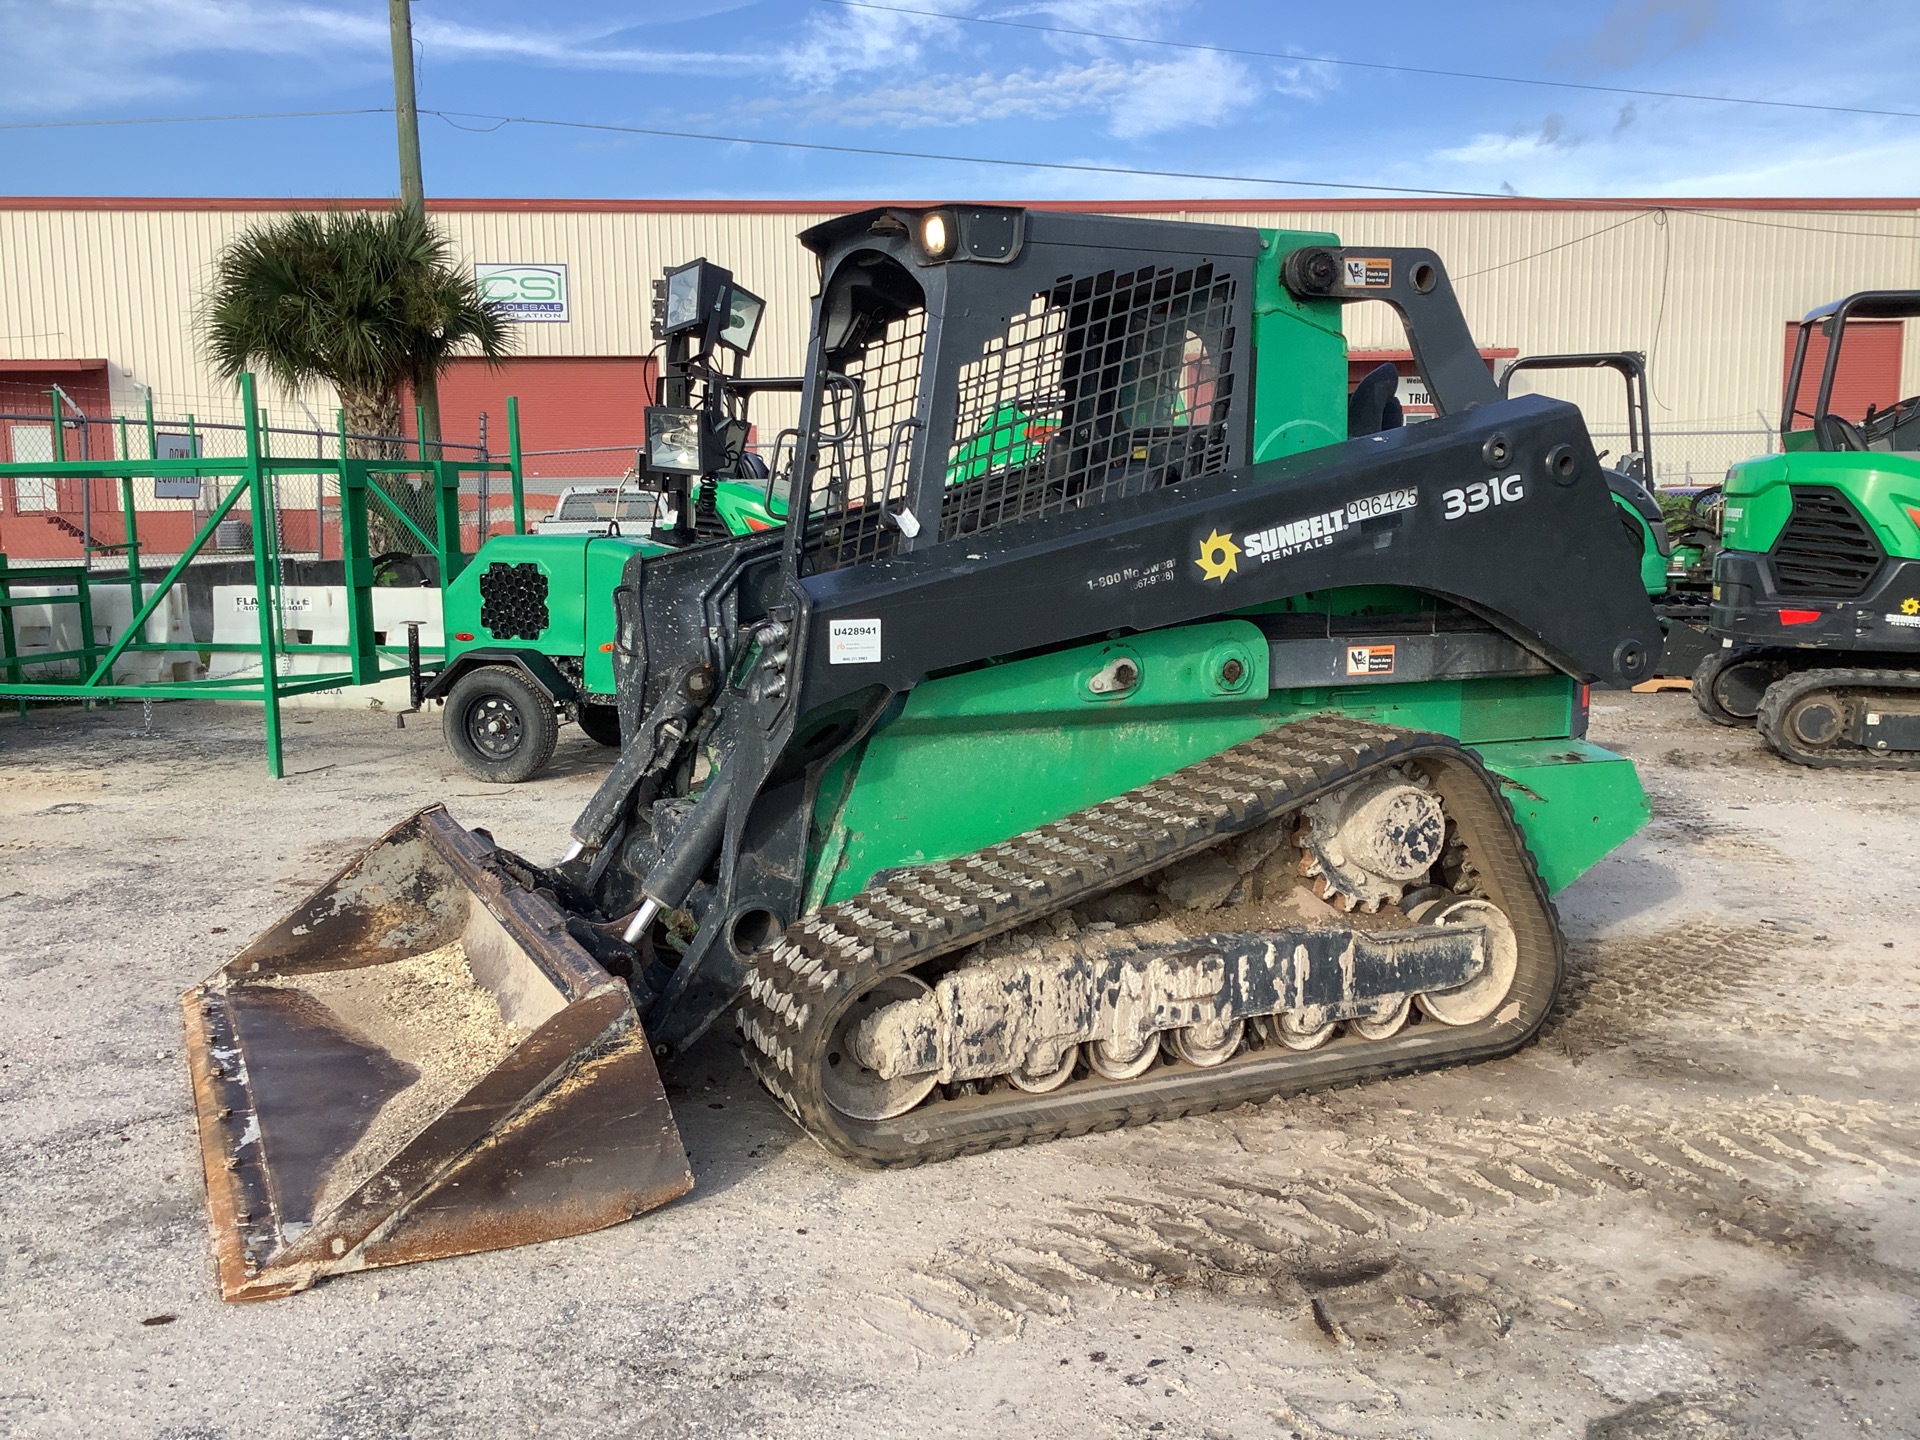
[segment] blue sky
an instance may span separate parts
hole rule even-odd
[[[566,0],[562,3],[416,0],[421,107],[855,146],[1374,185],[1564,196],[1913,195],[1920,192],[1920,119],[1775,109],[1382,72],[1297,58],[1312,56],[1621,87],[1920,111],[1920,6],[1864,0],[1505,0],[1453,6],[1385,0],[893,0],[917,8],[1279,53],[1276,60],[1049,34],[801,0]],[[0,95],[0,123],[356,108],[392,101],[383,0],[0,0],[10,77]],[[427,192],[449,196],[744,198],[1285,196],[1313,191],[1215,181],[1039,171],[650,137],[426,116],[421,120]],[[396,186],[392,117],[357,117],[97,128],[0,130],[0,192],[15,194],[346,196],[392,194]]]

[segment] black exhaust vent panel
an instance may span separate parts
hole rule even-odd
[[[489,565],[479,580],[481,603],[480,624],[495,638],[537,641],[550,624],[548,605],[549,581],[538,565],[531,562],[515,564],[497,562]]]
[[[1776,590],[1787,597],[1845,599],[1863,594],[1886,554],[1848,499],[1832,486],[1792,486],[1793,504],[1790,516],[1771,552]]]

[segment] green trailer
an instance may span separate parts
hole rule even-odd
[[[492,537],[442,591],[445,661],[416,681],[416,705],[439,704],[447,748],[474,777],[494,783],[517,783],[534,777],[551,760],[562,724],[571,720],[597,744],[617,749],[621,736],[612,653],[615,647],[614,593],[630,560],[673,549],[671,529],[642,536],[517,534]],[[783,501],[765,480],[712,481],[718,525],[726,536],[774,530],[783,518]],[[692,498],[698,507],[704,487],[695,485]]]

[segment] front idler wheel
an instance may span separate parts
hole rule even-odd
[[[449,750],[468,772],[485,782],[504,784],[521,783],[539,772],[550,760],[557,742],[559,720],[550,696],[520,671],[512,666],[485,666],[470,671],[456,682],[447,696],[442,731]]]
[[[930,1072],[886,1078],[863,1063],[858,1054],[861,1027],[868,1017],[893,1004],[926,998],[932,989],[912,974],[903,974],[885,978],[855,999],[837,1021],[827,1050],[820,1088],[829,1104],[852,1120],[885,1121],[911,1111],[929,1096],[938,1084],[938,1073]]]
[[[1817,692],[1792,704],[1785,714],[1785,725],[1794,739],[1803,747],[1816,750],[1832,746],[1843,738],[1846,721],[1843,705],[1831,693]]]
[[[1456,989],[1421,993],[1415,1000],[1424,1014],[1445,1025],[1460,1026],[1475,1024],[1492,1017],[1506,1000],[1519,969],[1518,941],[1509,918],[1489,900],[1473,897],[1448,903],[1436,902],[1413,915],[1417,923],[1428,925],[1477,925],[1486,927],[1488,935],[1487,967],[1474,979]]]

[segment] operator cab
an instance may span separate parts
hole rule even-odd
[[[1862,291],[1814,309],[1799,323],[1784,396],[1780,432],[1785,450],[1920,452],[1920,395],[1902,399],[1883,409],[1869,403],[1858,420],[1837,410],[1836,382],[1851,322],[1899,320],[1920,316],[1920,290]],[[1824,358],[1815,355],[1814,334],[1824,339]]]

